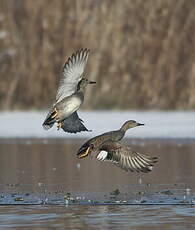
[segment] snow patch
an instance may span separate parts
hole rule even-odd
[[[79,117],[83,120],[85,125],[88,129],[92,129],[92,132],[84,132],[73,134],[65,133],[63,130],[57,131],[56,125],[47,131],[43,129],[42,124],[47,114],[47,111],[43,112],[30,111],[26,112],[0,112],[0,119],[1,123],[0,128],[0,138],[28,138],[32,137],[39,138],[59,138],[57,137],[66,138],[90,138],[108,131],[119,129],[124,122],[132,119],[145,124],[145,125],[128,130],[125,137],[134,138],[195,138],[195,111],[159,112],[161,111],[89,111],[78,111]]]

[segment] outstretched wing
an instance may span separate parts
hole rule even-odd
[[[96,156],[97,159],[101,161],[109,161],[113,163],[122,169],[126,171],[137,172],[143,172],[145,173],[151,171],[152,169],[153,164],[157,162],[157,158],[155,157],[150,157],[140,153],[135,152],[130,149],[130,147],[121,145],[119,142],[114,142],[110,141],[103,144],[100,150],[101,150]]]
[[[88,59],[89,53],[89,49],[82,49],[80,50],[79,50],[70,57],[69,57],[68,61],[64,64],[62,75],[57,92],[56,99],[56,103],[60,102],[63,99],[68,96],[72,95],[76,90],[78,83],[82,78],[82,75]]]
[[[89,131],[83,124],[83,122],[78,116],[77,112],[74,112],[72,115],[62,121],[62,125],[61,128],[66,132],[71,133],[75,133],[83,131]]]

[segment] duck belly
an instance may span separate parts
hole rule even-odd
[[[65,100],[61,102],[57,107],[58,111],[59,109],[59,113],[58,115],[60,119],[61,120],[62,120],[67,117],[68,117],[73,113],[78,110],[82,103],[82,101],[79,97],[75,96],[72,96],[72,97],[64,99]]]

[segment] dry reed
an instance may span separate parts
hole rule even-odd
[[[91,109],[132,109],[195,109],[195,0],[124,0],[120,1],[114,0],[87,0],[83,1],[77,0],[68,1],[62,0],[0,0],[0,109],[43,108],[50,104],[52,97],[54,97],[62,65],[67,57],[78,48],[87,47],[92,50],[87,69],[87,74],[89,78],[98,82],[97,86],[88,88],[84,108]]]

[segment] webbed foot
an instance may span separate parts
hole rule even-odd
[[[62,125],[61,121],[57,121],[57,130],[59,130],[62,126]]]

